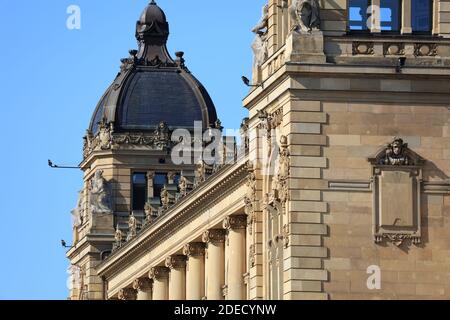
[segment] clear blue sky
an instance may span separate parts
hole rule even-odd
[[[47,166],[47,158],[59,164],[79,164],[82,152],[82,139],[96,103],[118,72],[121,58],[128,56],[128,49],[136,48],[135,23],[148,0],[40,0],[36,1],[0,1],[1,74],[0,78],[2,155],[0,159],[2,179],[0,186],[0,299],[66,299],[68,290],[66,286],[68,262],[59,240],[64,239],[71,244],[71,224],[70,211],[76,204],[77,192],[82,186],[82,173],[76,170],[50,170]],[[248,91],[241,83],[241,75],[251,76],[252,55],[250,47],[253,37],[250,29],[259,21],[265,0],[234,0],[222,1],[200,0],[157,0],[158,4],[165,10],[170,24],[169,52],[184,51],[187,65],[208,90],[214,101],[225,128],[238,128],[241,120],[246,114],[241,101]],[[81,8],[81,30],[66,29],[67,7],[73,3]]]

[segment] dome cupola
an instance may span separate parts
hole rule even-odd
[[[139,45],[138,50],[129,50],[130,56],[121,60],[122,64],[118,75],[102,97],[95,110],[89,126],[89,134],[95,137],[99,131],[100,123],[107,124],[113,132],[154,131],[160,123],[165,122],[170,129],[184,128],[189,129],[194,128],[194,121],[201,121],[204,129],[215,126],[218,121],[214,104],[205,88],[191,73],[186,66],[183,52],[177,52],[175,61],[169,54],[166,45],[169,33],[169,26],[165,14],[155,1],[151,1],[144,10],[136,24],[136,35]]]

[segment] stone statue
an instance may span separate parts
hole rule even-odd
[[[268,5],[264,5],[263,10],[262,17],[260,21],[251,31],[256,34],[255,40],[252,44],[252,49],[254,53],[254,62],[256,66],[261,66],[267,57],[267,37],[268,21],[269,17],[268,12]]]
[[[138,223],[136,218],[132,212],[131,214],[128,223],[129,230],[127,238],[127,242],[128,241],[137,235],[137,225]]]
[[[78,196],[77,205],[71,212],[73,220],[73,225],[74,227],[78,227],[82,225],[83,221],[82,217],[83,217],[84,210],[83,209],[83,190],[81,190],[80,192],[79,190]]]
[[[113,139],[112,134],[112,124],[108,124],[104,118],[99,124],[99,133],[98,137],[100,148],[100,149],[105,150],[107,150],[111,148]]]
[[[103,171],[98,169],[95,173],[94,177],[91,182],[90,199],[90,204],[91,214],[108,214],[112,213],[111,198],[110,191],[106,181],[103,177]]]
[[[169,144],[170,138],[169,129],[166,123],[166,122],[161,121],[158,126],[154,132],[155,140],[155,146],[159,149],[165,149]]]
[[[385,157],[380,160],[380,164],[387,165],[393,165],[398,166],[405,165],[409,165],[411,161],[406,153],[407,147],[408,149],[408,144],[403,142],[402,138],[395,138],[393,142],[386,147]]]
[[[303,33],[307,33],[316,30],[320,30],[320,6],[318,0],[293,0],[291,6],[289,7],[289,11],[293,25],[293,30]]]
[[[118,225],[117,225],[115,233],[115,243],[116,247],[120,247],[122,245],[123,239],[123,234],[121,230],[120,230]]]
[[[162,206],[165,210],[166,209],[169,207],[170,203],[170,195],[166,188],[165,186],[161,191],[161,196],[160,194]]]

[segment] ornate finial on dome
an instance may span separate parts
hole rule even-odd
[[[158,6],[154,0],[152,0],[145,8],[137,22],[136,29],[136,37],[139,42],[139,51],[137,55],[138,60],[146,62],[153,61],[157,58],[163,63],[174,63],[167,52],[166,45],[169,34],[169,26],[164,11]]]

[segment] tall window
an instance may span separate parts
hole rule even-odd
[[[399,32],[401,29],[401,20],[402,22],[401,13],[401,0],[380,0],[380,15],[381,31],[394,32]]]
[[[147,194],[147,182],[146,173],[134,173],[132,179],[132,210],[137,210],[135,211],[143,210],[146,202]]]
[[[153,184],[154,197],[160,197],[162,189],[168,182],[166,173],[156,173],[154,177]]]
[[[349,0],[349,26],[350,30],[359,30],[361,31],[368,30],[368,26],[367,21],[369,16],[367,15],[369,4],[369,0]]]
[[[372,7],[372,0],[349,0],[349,7],[348,11],[349,27],[349,31],[361,31],[370,32],[371,16],[372,12],[379,12],[379,27],[371,28],[376,30],[380,29],[380,33],[400,33],[402,29],[402,14],[409,14],[409,12],[403,13],[402,8],[403,0],[379,0],[379,7]],[[433,0],[411,0],[411,26],[406,25],[407,30],[411,27],[413,32],[430,32],[432,28],[432,16]],[[409,24],[407,19],[405,23]]]
[[[432,11],[433,9],[432,0],[411,0],[412,9],[411,20],[412,28],[413,32],[430,32],[432,28]]]

